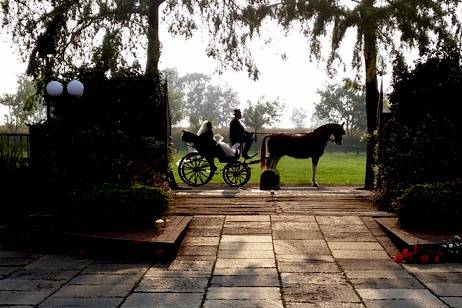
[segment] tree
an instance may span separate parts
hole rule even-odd
[[[304,108],[300,107],[296,107],[292,110],[292,114],[290,118],[290,119],[295,128],[301,129],[306,127],[307,112]]]
[[[283,106],[278,99],[272,100],[268,100],[263,96],[258,99],[258,101],[254,104],[247,100],[247,106],[243,112],[243,120],[246,126],[253,128],[256,133],[260,131],[265,126],[270,126],[278,122],[282,114]]]
[[[180,82],[177,70],[174,68],[169,68],[163,71],[167,78],[169,103],[170,107],[171,123],[172,125],[176,125],[184,119],[186,115],[185,108],[185,95],[182,91]]]
[[[27,124],[38,122],[44,118],[44,105],[35,94],[36,92],[35,83],[24,75],[18,77],[17,85],[18,83],[17,92],[14,94],[5,94],[0,97],[0,104],[7,106],[9,109],[9,114],[5,116],[6,124],[11,130],[15,130],[19,128],[23,127]],[[37,106],[34,108],[29,108],[29,106]]]
[[[160,56],[160,44],[158,32],[159,24],[159,6],[166,0],[120,0],[98,1],[84,0],[80,1],[64,0],[6,0],[1,2],[1,12],[3,16],[3,24],[8,26],[23,58],[28,58],[27,74],[44,81],[53,74],[57,75],[71,69],[80,63],[104,63],[107,69],[111,69],[127,66],[128,59],[134,55],[137,48],[147,46],[145,72],[148,75],[158,74],[158,64]]]
[[[331,33],[331,51],[327,62],[328,68],[332,68],[336,59],[341,61],[338,50],[347,30],[352,28],[356,33],[356,44],[353,51],[353,68],[359,68],[363,59],[365,70],[366,106],[367,112],[367,131],[371,136],[377,127],[377,109],[379,96],[377,78],[377,61],[388,53],[401,48],[405,45],[412,48],[417,46],[421,54],[442,42],[460,39],[461,25],[458,16],[458,12],[460,0],[441,1],[437,0],[388,0],[384,1],[368,0],[335,1],[327,0],[293,0],[213,1],[199,1],[183,0],[180,6],[176,0],[167,0],[167,9],[172,12],[170,31],[189,35],[197,26],[194,18],[200,18],[207,26],[212,37],[207,51],[208,55],[235,69],[246,68],[250,76],[258,78],[258,69],[247,46],[248,42],[258,35],[267,20],[275,20],[286,32],[296,27],[310,40],[310,52],[319,60],[322,55],[322,46],[320,38],[328,36],[328,29]],[[375,142],[370,138],[368,139],[365,188],[373,188],[373,178],[372,161]]]
[[[352,129],[364,129],[366,121],[366,110],[364,94],[361,90],[358,94],[357,88],[348,85],[348,83],[343,86],[328,85],[326,89],[317,91],[321,98],[319,102],[315,104],[315,108],[314,117],[321,120],[338,123],[344,122],[347,134],[352,135]]]
[[[214,126],[227,126],[233,109],[239,105],[237,98],[237,93],[231,88],[212,84],[210,76],[200,73],[191,73],[181,77],[179,80],[180,87],[185,96],[185,107],[190,123],[195,131],[199,128],[203,120],[210,120]]]

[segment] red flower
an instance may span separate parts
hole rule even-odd
[[[397,252],[394,259],[395,259],[395,262],[400,263],[402,263],[404,259],[402,254],[399,252]]]
[[[411,261],[413,256],[411,252],[410,253],[409,249],[405,248],[404,250],[403,248],[402,255],[404,260],[407,261]]]
[[[429,254],[423,254],[425,255],[421,255],[419,259],[420,259],[420,263],[422,264],[426,264],[429,263],[430,259],[431,258],[427,255]]]
[[[435,254],[434,259],[434,263],[440,263],[441,261],[441,255],[439,254]]]
[[[419,245],[415,245],[413,248],[413,254],[418,254],[420,250],[420,249]]]

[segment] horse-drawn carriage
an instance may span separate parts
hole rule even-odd
[[[236,155],[228,156],[219,150],[218,145],[214,148],[211,148],[210,144],[204,144],[198,135],[188,131],[183,131],[182,139],[187,145],[190,150],[180,161],[178,167],[178,172],[181,179],[187,184],[191,186],[201,186],[207,184],[213,177],[218,170],[214,167],[213,161],[216,157],[222,163],[227,163],[221,171],[224,180],[230,187],[238,187],[246,184],[250,180],[251,172],[249,165],[260,162],[260,160],[248,162],[240,160],[241,149],[236,149]]]
[[[280,159],[284,156],[288,156],[298,158],[312,158],[312,182],[314,187],[318,186],[316,179],[316,171],[319,159],[323,155],[326,145],[330,141],[340,145],[345,131],[342,124],[325,124],[311,132],[292,134],[283,134],[281,133],[268,135],[263,138],[260,153],[263,158],[250,161],[240,161],[240,150],[237,151],[237,155],[229,156],[203,143],[198,135],[187,131],[183,131],[182,139],[192,150],[181,159],[178,168],[180,178],[187,184],[193,186],[201,186],[206,184],[214,177],[216,170],[212,161],[216,158],[221,162],[226,164],[222,171],[223,179],[229,186],[238,187],[246,184],[250,180],[251,174],[251,168],[248,166],[257,163],[261,163],[262,170],[269,169],[275,170]]]

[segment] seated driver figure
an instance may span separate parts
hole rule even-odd
[[[242,156],[246,159],[250,159],[258,153],[256,153],[252,156],[248,156],[248,152],[251,146],[254,141],[254,137],[253,133],[247,132],[244,128],[240,120],[242,116],[240,109],[234,109],[234,118],[230,121],[229,137],[231,145],[234,149],[236,144],[243,145]]]

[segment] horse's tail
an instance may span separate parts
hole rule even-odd
[[[269,134],[262,139],[260,153],[261,157],[260,162],[262,172],[263,171],[266,169],[266,160],[267,160],[266,156],[267,140],[270,136]]]

